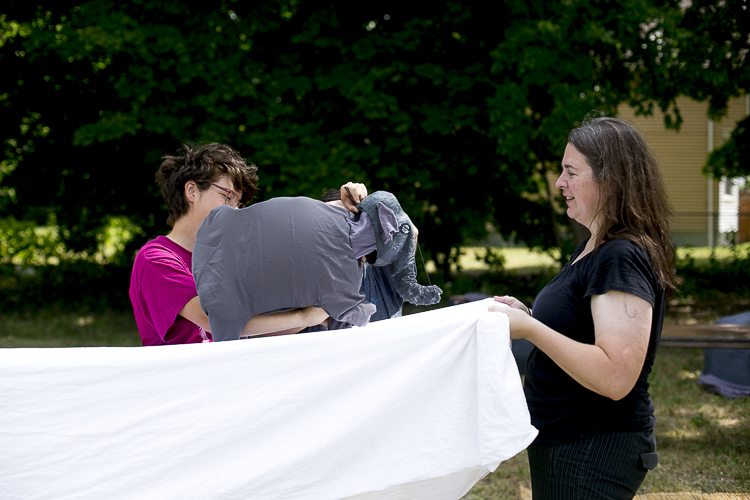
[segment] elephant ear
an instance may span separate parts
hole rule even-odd
[[[391,234],[399,231],[397,218],[393,210],[392,210],[381,202],[378,202],[376,206],[381,230],[381,241],[386,244],[390,243],[392,239]]]
[[[377,258],[374,266],[384,266],[393,262],[408,243],[406,234],[400,230],[402,225],[406,224],[410,230],[411,226],[409,218],[404,212],[394,195],[385,191],[377,191],[367,196],[357,207],[362,211],[367,213],[373,225],[376,239]]]

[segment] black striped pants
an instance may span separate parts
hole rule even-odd
[[[579,500],[590,499],[594,500],[607,499],[615,500],[632,499],[645,478],[648,471],[656,466],[657,461],[655,437],[653,431],[638,431],[603,434],[567,443],[557,444],[533,444],[527,449],[531,473],[533,500]]]

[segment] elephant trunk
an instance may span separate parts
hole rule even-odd
[[[410,262],[406,263],[395,262],[393,266],[393,271],[392,279],[395,289],[403,299],[415,305],[430,305],[438,303],[441,297],[442,291],[438,286],[423,286],[417,283],[416,276],[416,266],[412,257]]]

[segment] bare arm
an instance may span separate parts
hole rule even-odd
[[[595,331],[595,345],[590,345],[575,341],[553,330],[518,308],[501,308],[495,305],[489,309],[507,313],[510,319],[511,338],[525,338],[531,341],[576,381],[590,390],[615,400],[624,398],[634,387],[644,363],[649,342],[653,309],[647,301],[634,295],[616,291],[609,291],[604,294],[592,296],[591,305]]]
[[[275,334],[273,335],[296,333],[307,327],[320,324],[327,320],[328,315],[323,309],[310,306],[305,308],[284,312],[265,315],[257,315],[248,320],[242,332],[241,336],[255,336],[265,334]]]
[[[206,331],[210,331],[208,316],[201,309],[198,296],[194,296],[177,314],[202,328]]]
[[[248,320],[241,335],[243,337],[260,335],[270,333],[284,334],[295,333],[309,326],[313,326],[324,322],[328,316],[323,309],[312,307],[267,315],[257,315]],[[199,296],[194,297],[179,311],[179,315],[210,332],[210,327],[208,317],[200,307]]]

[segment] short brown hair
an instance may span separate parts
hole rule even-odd
[[[592,170],[594,178],[600,190],[600,205],[598,215],[601,219],[600,234],[591,236],[598,238],[597,245],[613,239],[628,239],[642,246],[649,254],[660,284],[671,297],[680,283],[674,272],[675,250],[669,236],[669,222],[673,214],[665,189],[661,173],[656,158],[644,137],[635,127],[619,119],[608,117],[601,117],[584,121],[582,125],[571,131],[568,140],[585,158]]]
[[[201,191],[208,189],[211,183],[224,175],[228,176],[237,190],[241,192],[241,204],[251,201],[257,190],[258,185],[257,166],[250,164],[237,152],[229,146],[216,143],[212,143],[196,148],[187,144],[183,145],[176,155],[162,157],[163,162],[155,176],[168,209],[167,223],[171,226],[188,212],[189,206],[184,190],[185,183],[191,180],[195,182]]]

